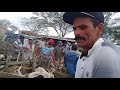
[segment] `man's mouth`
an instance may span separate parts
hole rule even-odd
[[[76,42],[82,42],[86,40],[86,38],[81,36],[76,36],[75,38]]]
[[[85,41],[85,40],[80,39],[75,41],[78,43],[81,43]]]

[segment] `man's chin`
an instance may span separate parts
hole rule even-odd
[[[83,43],[77,43],[77,46],[82,48],[83,47],[86,45]]]

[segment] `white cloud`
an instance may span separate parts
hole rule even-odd
[[[120,16],[120,12],[118,13],[117,13],[111,17],[112,19],[119,18]]]
[[[66,35],[64,36],[67,38],[75,38],[74,32],[72,32]]]
[[[10,20],[11,23],[19,27],[21,27],[21,18],[24,17],[28,18],[32,16],[33,15],[32,12],[0,12],[0,19],[5,19]]]
[[[16,17],[31,17],[32,16],[32,12],[0,12],[0,18],[8,18],[8,19]]]

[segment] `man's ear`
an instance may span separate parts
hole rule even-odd
[[[101,36],[103,34],[104,30],[104,25],[105,24],[101,23],[97,26],[97,35]]]

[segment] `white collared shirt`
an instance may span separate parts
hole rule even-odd
[[[31,51],[27,50],[24,51],[24,59],[26,60],[30,59],[30,61],[33,57],[33,53],[35,48],[35,46],[36,45],[32,44],[32,48],[31,49],[29,44],[28,42],[26,45],[23,46],[26,47],[30,49],[32,50]]]
[[[105,41],[102,38],[99,38],[95,43],[92,48],[88,51],[88,54],[87,57],[84,56],[81,59],[79,58],[78,62],[77,62],[77,66],[76,66],[76,74],[75,74],[75,78],[89,78],[92,77],[93,63],[94,62],[94,59],[93,58],[94,58],[94,54],[93,52],[100,44]],[[92,69],[88,71],[86,71],[86,68],[89,69]],[[90,56],[93,53],[93,55],[92,56]],[[88,65],[88,63],[90,64]],[[87,66],[87,67],[86,66]]]
[[[103,42],[105,41],[101,38],[99,38],[95,43],[92,48],[88,51],[88,55],[85,57],[85,56],[78,60],[76,70],[75,78],[120,78],[120,56],[118,51],[116,47],[114,47],[116,46],[110,43],[106,42]]]

